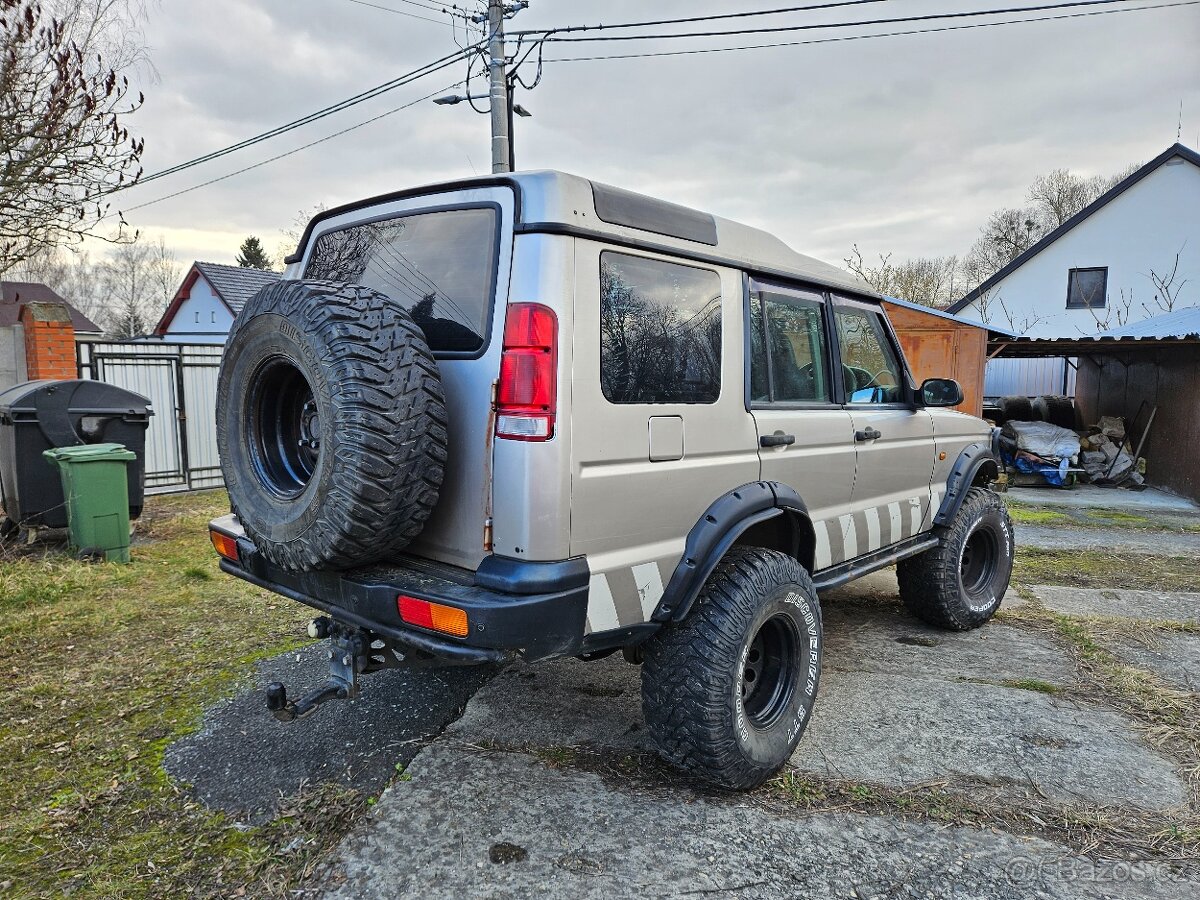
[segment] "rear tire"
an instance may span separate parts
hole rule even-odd
[[[232,506],[257,549],[270,561],[289,570],[348,568],[386,558],[418,535],[437,502],[447,451],[447,417],[437,366],[419,327],[400,304],[367,287],[330,282],[283,280],[268,286],[249,299],[235,321],[220,370],[216,416],[219,454]]]
[[[643,711],[648,729],[659,752],[668,762],[710,783],[733,790],[747,790],[757,786],[781,769],[797,746],[812,713],[819,682],[823,641],[820,608],[810,577],[794,558],[780,552],[756,548],[733,548],[709,578],[685,621],[665,627],[645,644],[642,673]]]
[[[928,624],[945,629],[962,631],[976,628],[987,622],[997,611],[1010,580],[1013,562],[1014,544],[1012,523],[1002,499],[988,488],[971,487],[950,526],[937,529],[942,539],[938,546],[897,563],[897,574],[901,598],[908,610]]]

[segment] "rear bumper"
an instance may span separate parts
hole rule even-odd
[[[552,563],[535,563],[490,556],[476,573],[416,558],[402,558],[394,563],[344,571],[290,572],[274,565],[258,553],[233,515],[211,521],[209,528],[236,540],[239,561],[221,558],[222,571],[321,611],[339,621],[377,632],[401,644],[456,665],[498,662],[517,656],[532,660],[579,654],[585,628],[589,572],[584,558]],[[460,638],[412,626],[400,618],[396,598],[401,594],[462,609],[467,613],[469,635]]]

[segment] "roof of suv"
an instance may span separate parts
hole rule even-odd
[[[609,240],[626,245],[679,254],[698,260],[737,266],[758,274],[802,280],[879,299],[880,295],[867,284],[840,268],[797,252],[769,232],[737,222],[555,170],[539,170],[500,175],[479,176],[452,182],[437,183],[382,196],[323,211],[309,223],[295,253],[285,261],[298,262],[317,222],[357,209],[408,197],[504,184],[516,188],[518,198],[516,232],[556,232]]]

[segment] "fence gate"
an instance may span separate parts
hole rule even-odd
[[[146,488],[149,493],[220,487],[223,483],[216,442],[215,407],[218,371],[224,346],[206,344],[77,342],[79,378],[103,381],[149,398],[153,412],[146,439]]]

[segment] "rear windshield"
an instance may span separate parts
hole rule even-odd
[[[444,353],[455,352],[472,353],[481,349],[485,341],[497,262],[497,212],[489,207],[414,214],[358,225],[321,235],[315,242],[305,272],[305,278],[354,283],[370,287],[403,304],[423,331],[431,350]]]

